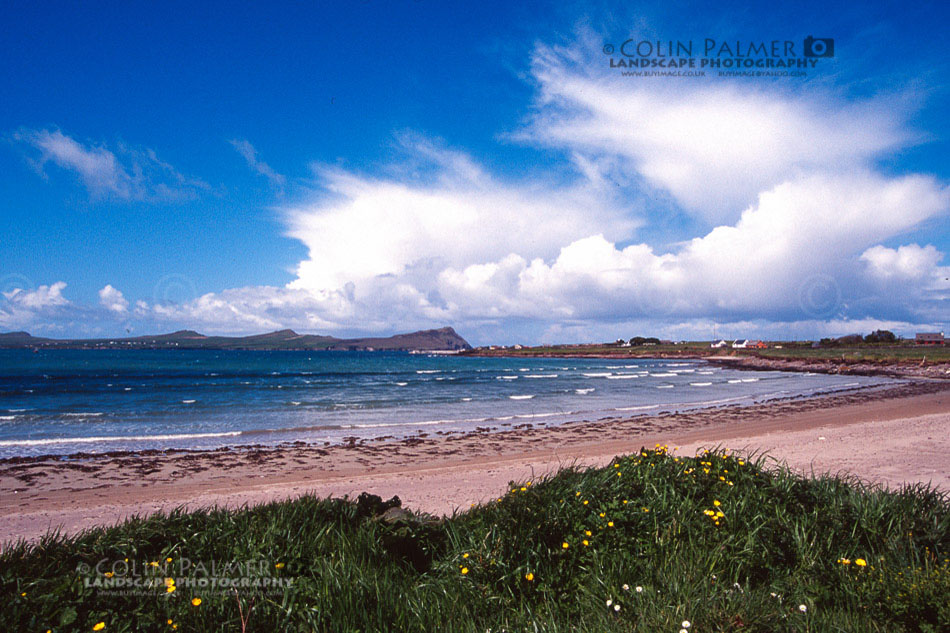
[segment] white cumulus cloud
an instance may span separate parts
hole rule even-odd
[[[129,302],[124,296],[122,292],[108,284],[98,291],[100,304],[108,310],[119,315],[123,315],[128,312]]]

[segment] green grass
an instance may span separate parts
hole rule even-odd
[[[158,515],[68,538],[51,536],[35,544],[18,543],[0,554],[0,622],[11,631],[90,631],[101,621],[105,631],[242,631],[242,615],[248,631],[678,631],[687,619],[690,633],[717,631],[950,631],[950,501],[945,494],[919,485],[889,492],[843,478],[800,478],[759,457],[746,462],[720,451],[690,459],[673,457],[661,448],[618,458],[606,469],[566,469],[547,479],[513,485],[497,500],[442,520],[413,515],[384,521],[374,503],[304,498],[252,508]],[[210,591],[188,585],[202,574],[175,568],[186,560],[194,564],[264,561],[258,576],[293,580],[289,588]],[[87,582],[136,578],[156,579],[158,585],[130,596],[112,594]],[[138,577],[125,570],[125,558],[137,566]],[[168,594],[164,578],[174,578],[176,590]],[[117,563],[114,579],[102,575]]]
[[[688,342],[680,345],[659,345],[624,348],[610,345],[577,345],[549,347],[529,347],[518,350],[511,349],[492,351],[476,350],[476,354],[531,357],[536,356],[567,356],[581,354],[595,356],[615,357],[652,358],[659,356],[711,356],[727,354],[742,356],[757,356],[780,360],[828,360],[832,361],[888,363],[925,361],[929,363],[950,362],[950,346],[923,347],[912,344],[871,344],[817,348],[800,342],[780,343],[781,349],[771,348],[761,350],[724,348],[718,349],[710,348],[709,342]]]

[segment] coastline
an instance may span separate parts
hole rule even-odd
[[[480,357],[569,358],[636,359],[641,358],[700,360],[730,368],[753,371],[781,371],[849,375],[880,376],[900,378],[939,380],[950,380],[950,362],[909,359],[905,360],[858,358],[849,357],[843,353],[840,358],[801,358],[765,356],[753,352],[738,354],[734,351],[727,354],[710,350],[698,352],[695,348],[676,352],[651,350],[649,354],[635,353],[619,348],[613,352],[602,349],[586,352],[579,348],[572,348],[568,351],[558,352],[535,352],[528,348],[522,351],[508,349],[487,351],[481,349],[465,352],[461,355]]]
[[[523,424],[511,430],[410,438],[396,441],[363,441],[331,446],[287,445],[274,448],[229,449],[110,454],[73,458],[16,458],[0,461],[0,486],[5,492],[0,503],[0,544],[20,538],[34,539],[57,527],[69,534],[93,526],[109,525],[131,516],[183,507],[238,506],[283,499],[310,492],[323,496],[355,495],[365,490],[385,497],[400,496],[408,508],[443,515],[491,498],[510,481],[531,478],[571,464],[602,465],[617,455],[662,442],[690,454],[700,446],[724,445],[737,450],[770,451],[777,459],[788,458],[790,467],[819,472],[845,470],[868,481],[890,485],[920,482],[950,489],[946,456],[950,451],[950,381],[919,381],[797,399],[781,399],[749,406],[729,405],[689,412],[609,418],[546,428]]]

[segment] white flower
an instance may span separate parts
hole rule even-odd
[[[615,612],[619,612],[621,608],[619,604],[615,604],[613,608]]]
[[[690,628],[691,624],[688,620],[684,620],[681,624],[681,625],[683,629],[687,629]]]
[[[613,605],[613,601],[610,599],[609,598],[606,602],[606,606],[609,607]]]
[[[637,586],[634,590],[638,593],[642,593],[643,591],[643,587],[641,586]]]
[[[680,629],[679,633],[688,633],[687,629]]]
[[[807,611],[807,606],[804,604],[800,604],[798,608],[802,613],[806,613]]]
[[[625,591],[629,591],[630,589],[629,585],[628,584],[624,584],[622,587],[623,590]]]

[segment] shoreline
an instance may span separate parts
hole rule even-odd
[[[376,437],[342,436],[333,441],[320,440],[290,439],[260,443],[224,443],[218,446],[194,447],[117,448],[110,450],[77,450],[70,452],[52,452],[35,455],[13,455],[0,457],[0,467],[9,464],[23,464],[50,461],[99,460],[104,458],[145,457],[161,455],[221,453],[296,448],[328,448],[346,444],[357,444],[404,441],[435,436],[446,438],[453,436],[466,437],[471,434],[500,433],[523,428],[534,428],[537,423],[542,428],[552,428],[545,424],[527,421],[505,422],[506,418],[485,417],[473,430],[421,430],[415,435],[381,435]],[[845,386],[809,393],[798,393],[786,396],[762,396],[762,400],[734,405],[744,407],[753,407],[772,402],[804,399],[845,394],[857,391],[888,388],[887,385]],[[717,404],[706,402],[646,406],[643,413],[625,416],[650,418],[681,413],[686,414],[733,405]],[[574,417],[551,426],[562,426],[602,422],[624,417],[623,412],[611,416],[612,411],[630,410],[622,408],[574,412],[567,414]],[[747,367],[716,363],[714,358],[698,356],[689,359],[721,365],[741,371],[786,371],[790,373],[836,373],[832,372],[811,372],[811,368],[788,368],[768,366]],[[220,435],[245,436],[287,432],[301,429],[278,429],[245,430],[232,433],[224,432]],[[921,382],[932,380],[928,378],[906,377],[896,374],[875,374],[876,376]]]
[[[510,430],[409,438],[395,441],[360,441],[326,447],[287,445],[279,447],[96,455],[85,459],[17,458],[0,463],[0,486],[5,492],[0,502],[0,543],[41,537],[49,529],[61,528],[67,533],[114,523],[131,516],[184,507],[191,509],[214,506],[238,507],[293,497],[309,492],[324,496],[356,495],[365,490],[386,497],[399,495],[410,509],[445,515],[493,497],[512,480],[524,479],[571,464],[605,464],[614,456],[658,443],[680,446],[682,451],[725,443],[734,449],[772,448],[777,459],[789,451],[798,455],[813,429],[823,429],[823,438],[847,433],[847,429],[863,433],[859,447],[824,441],[814,450],[836,448],[843,452],[825,461],[833,473],[846,465],[851,473],[867,480],[890,484],[919,481],[925,472],[903,472],[893,459],[907,459],[905,453],[880,461],[897,442],[910,440],[912,453],[926,449],[934,483],[946,489],[950,448],[950,381],[915,381],[896,386],[866,388],[843,393],[773,401],[748,406],[728,405],[688,412],[609,418],[538,428],[528,422]],[[851,463],[845,458],[856,450],[874,457]],[[889,476],[873,463],[886,461],[896,471]]]
[[[845,354],[840,358],[816,358],[812,359],[763,356],[753,352],[738,354],[734,351],[728,354],[710,351],[702,353],[692,350],[673,353],[664,351],[639,354],[619,350],[614,352],[601,350],[589,352],[578,350],[566,351],[561,353],[545,352],[533,353],[530,348],[523,351],[509,350],[475,350],[463,353],[464,356],[491,358],[566,358],[641,359],[654,358],[667,360],[674,359],[699,360],[735,369],[754,371],[774,371],[807,372],[829,374],[875,376],[929,380],[950,380],[950,362],[906,360],[848,358]]]

